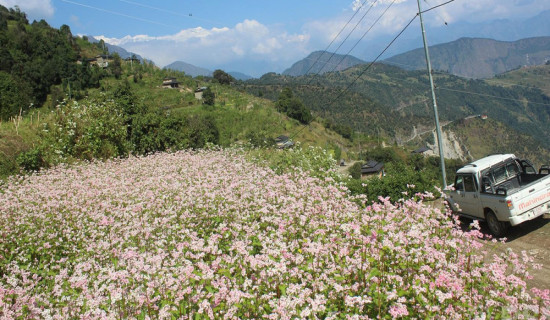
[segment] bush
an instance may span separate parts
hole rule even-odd
[[[87,99],[81,102],[63,102],[56,107],[52,121],[44,124],[43,132],[42,157],[47,164],[57,164],[72,159],[82,159],[86,160],[103,159],[126,155],[130,149],[127,140],[127,129],[124,121],[125,117],[119,106],[112,100],[103,100]]]
[[[351,175],[352,179],[361,179],[361,171],[362,163],[360,162],[356,162],[349,168],[348,169],[349,174]]]
[[[423,193],[428,192],[437,197],[441,196],[435,187],[437,183],[437,178],[433,171],[425,170],[417,171],[412,167],[403,163],[388,163],[385,167],[385,176],[378,178],[372,178],[366,181],[366,194],[368,199],[372,201],[379,201],[380,196],[384,198],[389,197],[393,203],[402,199],[407,199],[418,193]]]
[[[214,92],[209,88],[211,87],[207,87],[203,92],[202,99],[203,97],[203,103],[207,105],[213,106],[215,103],[215,96]]]
[[[30,150],[22,153],[18,155],[16,160],[19,167],[27,171],[37,171],[44,167],[48,166],[44,159],[43,154],[40,148],[34,148]]]
[[[282,112],[286,114],[290,117],[297,120],[303,124],[308,124],[314,119],[309,109],[304,105],[300,99],[294,96],[290,88],[284,88],[279,97],[277,101],[277,106],[280,112]]]

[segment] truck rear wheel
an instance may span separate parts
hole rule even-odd
[[[493,236],[497,237],[501,237],[506,231],[508,227],[507,223],[505,222],[499,221],[496,216],[492,210],[488,209],[485,216],[486,220],[489,230]]]

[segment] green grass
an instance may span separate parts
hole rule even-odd
[[[488,82],[492,84],[500,84],[509,87],[513,85],[532,87],[540,88],[545,94],[550,96],[550,83],[548,80],[550,77],[550,65],[528,67],[515,70],[496,76],[495,78],[486,80]]]
[[[201,78],[192,78],[178,72],[155,69],[152,65],[137,65],[130,69],[130,65],[123,63],[123,74],[120,79],[109,77],[102,80],[99,88],[88,89],[83,96],[97,98],[105,95],[109,96],[112,91],[127,81],[136,99],[136,103],[147,106],[150,111],[159,110],[168,117],[189,116],[209,116],[214,118],[220,134],[219,144],[225,147],[236,144],[246,143],[253,137],[269,140],[281,135],[286,135],[305,146],[318,146],[328,149],[341,148],[344,155],[355,147],[349,141],[333,131],[325,129],[320,123],[314,121],[309,126],[303,126],[297,121],[277,112],[275,105],[272,101],[247,94],[239,91],[235,87],[205,81]],[[49,120],[53,105],[49,97],[42,108],[33,110],[27,114],[23,115],[19,123],[9,122],[0,123],[0,177],[4,178],[19,171],[17,164],[17,156],[40,144],[41,123]],[[196,87],[209,86],[217,96],[215,106],[207,106],[193,96]],[[166,89],[161,87],[164,77],[176,77],[180,84],[180,89]],[[40,123],[37,122],[40,113]]]

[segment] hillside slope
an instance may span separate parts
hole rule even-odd
[[[501,74],[492,79],[486,80],[491,83],[494,83],[508,87],[510,86],[531,87],[540,88],[546,95],[550,96],[550,62],[548,62],[542,66],[536,66],[526,67]]]
[[[317,114],[338,124],[350,126],[355,130],[374,136],[386,137],[400,145],[405,144],[418,133],[433,130],[433,112],[428,78],[425,71],[409,71],[383,64],[376,64],[360,77],[364,70],[365,65],[353,67],[342,72],[334,72],[321,75],[294,77],[272,74],[264,75],[261,79],[248,81],[243,84],[243,89],[253,94],[260,94],[271,99],[276,99],[281,89],[288,86]],[[435,79],[440,118],[443,125],[473,116],[484,114],[493,120],[502,123],[500,129],[510,133],[529,135],[534,142],[533,148],[549,149],[547,142],[550,137],[550,98],[537,88],[517,86],[507,88],[490,82],[466,79],[446,74],[436,74]],[[524,148],[522,143],[515,144],[511,143],[522,139],[515,138],[502,145],[511,153]],[[486,136],[495,136],[495,132],[489,132]]]
[[[550,37],[535,37],[512,42],[498,41],[490,39],[470,38],[462,38],[455,41],[430,47],[430,57],[433,68],[437,70],[442,70],[455,75],[471,78],[488,78],[501,73],[524,66],[544,65],[550,58]],[[411,70],[420,70],[426,68],[424,49],[419,48],[402,54],[396,55],[384,61]]]

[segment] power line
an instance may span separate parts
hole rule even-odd
[[[512,86],[525,88],[532,89],[541,89],[538,87],[534,86],[522,85],[498,80],[493,78],[489,79],[484,78],[482,79],[464,75],[457,75],[447,72],[436,70],[432,70],[434,73],[442,75],[448,75],[469,80],[478,80],[486,82],[491,82],[505,86]],[[411,70],[415,71],[416,70],[420,70],[415,66],[407,64],[400,63],[392,61],[384,60],[383,63],[390,65],[407,67]]]
[[[328,46],[327,46],[323,52],[317,59],[309,68],[306,72],[306,76],[313,67],[320,59],[323,55],[340,35],[345,29],[353,19],[368,0],[365,0],[352,16],[347,22],[344,26],[332,40]],[[332,56],[327,60],[327,63],[331,60]],[[319,69],[322,70],[322,69],[323,68]]]
[[[523,100],[511,98],[502,97],[486,94],[479,93],[468,91],[454,89],[442,87],[437,87],[437,89],[456,92],[469,94],[487,97],[490,97],[505,100],[513,101],[518,102],[522,102],[522,103],[526,102],[530,104],[533,104],[546,106],[550,106],[550,104],[544,103],[532,102],[527,100]]]
[[[412,23],[416,18],[418,15],[417,13],[408,23],[398,34],[383,50],[371,63],[369,63],[367,67],[348,85],[336,98],[332,100],[329,104],[330,105],[335,101],[337,100],[354,85],[356,81],[366,73],[372,66],[387,50],[401,35]]]
[[[331,55],[325,64],[320,68],[318,73],[316,74],[319,74],[327,64],[334,56],[351,35],[356,29],[366,16],[371,10],[374,6],[378,0],[375,0],[371,5],[369,8],[348,34],[338,47]],[[338,67],[345,57],[346,56],[344,56],[341,61],[336,64],[336,66],[330,71],[333,71]]]
[[[187,14],[183,14],[176,12],[172,10],[168,10],[148,5],[128,0],[118,0],[121,2],[127,3],[136,6],[138,6],[159,11],[177,16],[194,19],[197,20],[211,23],[215,25],[219,24],[218,23],[214,21],[209,20],[195,17],[191,13]]]
[[[445,5],[455,1],[456,0],[450,0],[448,1],[443,3],[430,8],[423,11],[420,13],[425,13],[435,9],[437,8]]]
[[[379,21],[387,12],[395,2],[397,0],[393,0],[390,4],[385,10],[375,21],[371,26],[356,42],[352,47],[340,61],[339,64],[346,58],[364,38]],[[331,72],[335,70],[337,68],[332,68]],[[388,49],[387,48],[383,50],[385,51],[384,52]],[[400,35],[404,30],[399,34]],[[377,58],[378,59],[379,55]]]
[[[115,15],[116,15],[132,19],[144,22],[146,22],[159,25],[170,28],[174,28],[176,27],[172,26],[162,23],[155,21],[142,18],[125,14],[123,13],[112,11],[105,9],[88,5],[68,0],[60,0],[60,1],[71,4],[83,7],[100,11]]]
[[[418,12],[409,22],[384,49],[359,75],[359,76],[354,79],[336,98],[331,101],[331,102],[327,104],[330,105],[340,98],[346,91],[348,91],[351,86],[374,64],[401,35],[412,23],[416,18],[418,16]],[[291,137],[295,137],[295,136],[306,128],[306,126],[305,126],[298,131]],[[380,19],[381,18],[379,18],[375,23]],[[388,10],[386,8],[386,10],[384,13]],[[391,3],[395,2],[395,0]],[[307,127],[309,127],[308,123]]]

